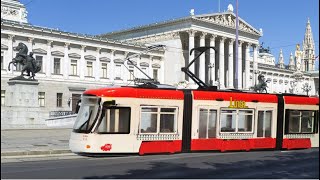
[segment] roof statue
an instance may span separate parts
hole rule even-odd
[[[194,9],[191,9],[190,11],[190,15],[192,16],[196,15],[194,13]]]
[[[41,68],[40,64],[36,62],[35,58],[33,56],[33,52],[30,52],[28,56],[27,52],[28,54],[28,49],[26,45],[25,44],[20,42],[17,47],[13,47],[16,51],[20,51],[16,54],[16,57],[12,59],[8,66],[8,70],[10,71],[10,65],[13,64],[16,68],[18,64],[21,64],[23,66],[21,71],[21,75],[17,77],[13,78],[14,79],[25,80],[24,76],[30,76],[29,79],[35,80],[34,77],[35,77],[35,73],[39,72],[41,69]],[[25,71],[28,74],[24,74]]]
[[[229,4],[227,8],[228,8],[228,11],[233,12],[234,9],[233,8],[232,4]]]

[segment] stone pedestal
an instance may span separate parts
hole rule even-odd
[[[5,100],[7,106],[2,108],[2,112],[1,123],[2,129],[7,129],[16,128],[14,129],[23,128],[42,128],[46,127],[45,123],[44,118],[41,118],[40,108],[38,101],[38,86],[39,82],[35,81],[27,80],[9,80],[8,83],[9,85],[6,91]]]

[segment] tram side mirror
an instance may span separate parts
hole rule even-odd
[[[116,104],[115,100],[110,100],[112,101],[105,101],[103,104],[104,107],[111,106],[115,106]]]

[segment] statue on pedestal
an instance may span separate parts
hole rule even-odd
[[[267,85],[264,75],[260,74],[259,73],[258,79],[259,83],[249,89],[252,89],[256,92],[262,93],[263,92],[267,93]]]
[[[10,71],[10,65],[12,64],[15,66],[17,66],[17,64],[21,64],[23,66],[21,71],[21,75],[17,77],[13,78],[14,79],[25,80],[24,76],[30,76],[29,79],[31,79],[35,80],[34,78],[35,74],[41,70],[41,67],[39,63],[37,63],[33,56],[33,52],[30,52],[28,56],[27,52],[28,54],[28,49],[26,45],[25,44],[20,42],[17,47],[14,47],[15,50],[19,51],[16,55],[16,57],[12,59],[8,66],[8,70]],[[28,74],[24,74],[25,71]]]

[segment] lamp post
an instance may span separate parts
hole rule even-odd
[[[210,85],[213,85],[212,72],[212,68],[214,68],[214,64],[212,63],[211,62],[208,66],[209,70],[209,81]]]
[[[306,84],[303,84],[302,90],[307,93],[307,97],[310,90],[311,91],[312,88],[311,87],[308,83],[304,83]]]

